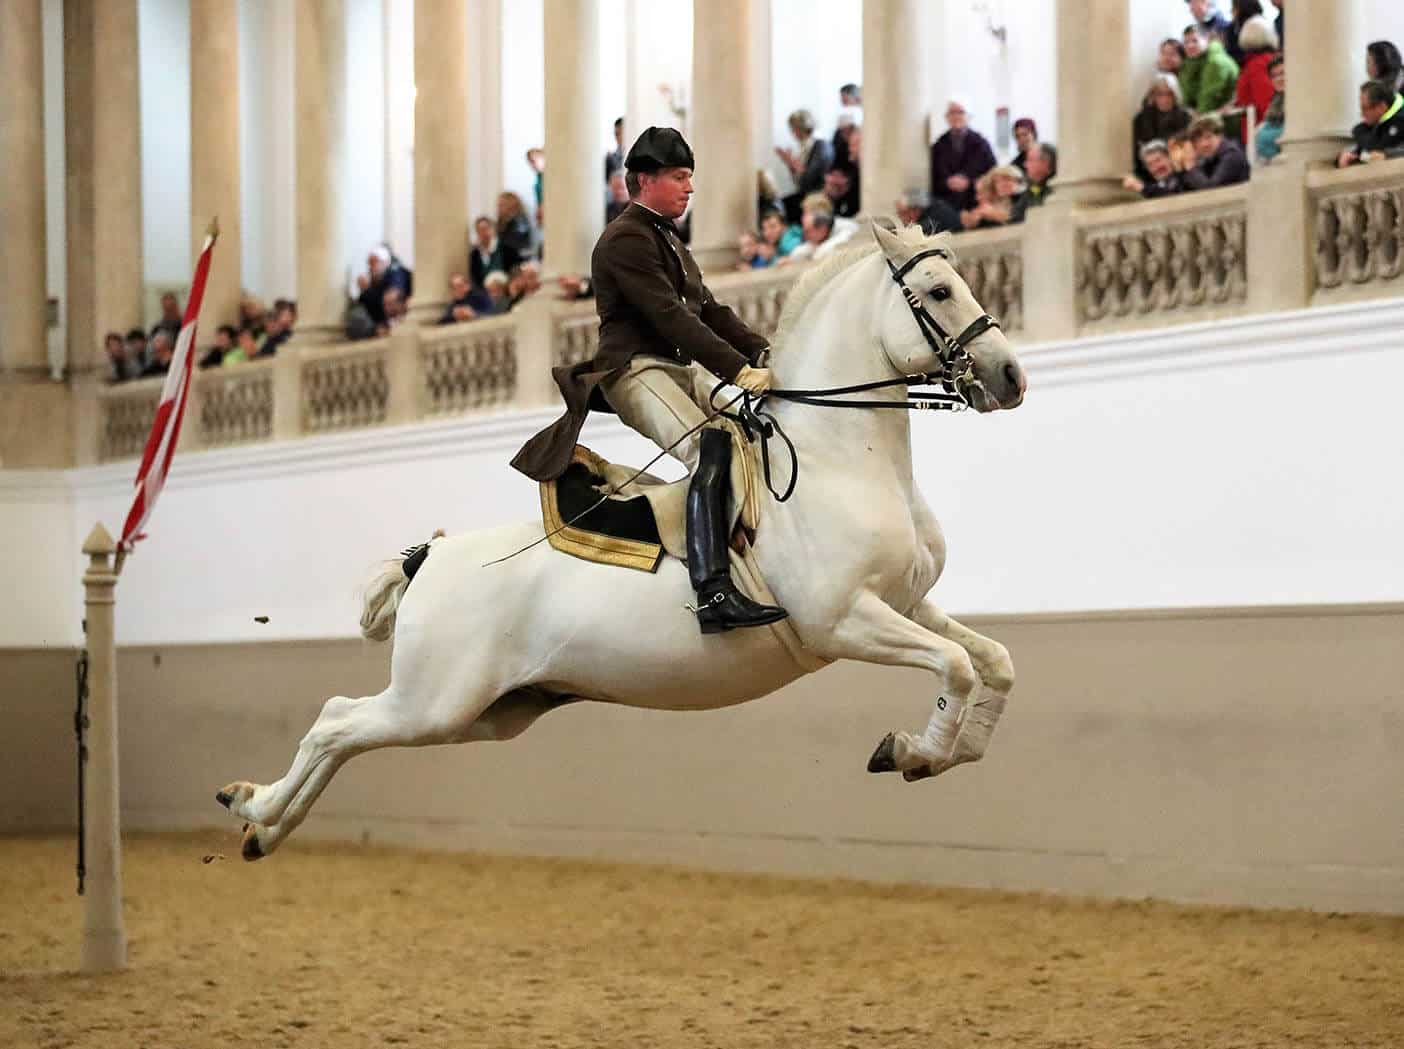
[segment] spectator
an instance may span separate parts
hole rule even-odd
[[[408,306],[407,301],[399,288],[390,288],[386,290],[384,299],[385,321],[382,325],[378,326],[376,334],[380,336],[385,336],[405,321],[408,313]]]
[[[133,328],[126,334],[126,358],[128,363],[129,377],[137,377],[141,375],[148,362],[148,340],[145,332],[140,329]]]
[[[166,328],[158,326],[154,329],[151,341],[151,354],[152,358],[141,373],[142,377],[147,377],[167,374],[173,357],[175,343],[175,339]]]
[[[1368,79],[1380,81],[1397,93],[1404,89],[1404,64],[1398,47],[1389,41],[1377,41],[1367,45],[1366,62],[1366,70]]]
[[[247,294],[242,296],[239,303],[236,330],[246,328],[252,330],[257,338],[262,336],[267,313],[266,307],[257,297]]]
[[[527,164],[534,173],[534,188],[535,208],[539,211],[543,203],[543,195],[545,156],[544,150],[539,147],[528,148],[525,155]],[[518,204],[522,206],[522,212],[525,217],[525,209],[519,197],[516,197]],[[500,214],[500,200],[499,202],[499,216]]]
[[[286,299],[275,300],[273,311],[265,330],[267,335],[260,349],[260,356],[274,356],[280,347],[292,337],[297,315],[296,305],[294,301]],[[404,294],[399,284],[385,288],[385,299],[394,291],[403,300]]]
[[[1273,97],[1255,134],[1255,145],[1257,156],[1264,161],[1270,161],[1280,153],[1279,140],[1285,128],[1285,60],[1280,52],[1269,61],[1268,72],[1274,91]]]
[[[851,163],[854,151],[849,140],[849,133],[853,128],[861,125],[862,115],[860,90],[856,84],[846,83],[839,88],[840,108],[832,141],[834,164],[839,167]]]
[[[1368,80],[1361,86],[1359,103],[1362,120],[1352,131],[1354,145],[1340,154],[1337,163],[1341,168],[1360,163],[1368,163],[1404,155],[1404,97],[1388,85],[1377,80]]]
[[[815,121],[809,110],[799,109],[789,115],[788,125],[799,146],[798,151],[778,146],[775,153],[785,164],[794,179],[795,191],[784,199],[787,215],[792,221],[799,217],[803,200],[809,195],[823,189],[825,176],[833,165],[833,149],[832,144],[814,137]]]
[[[607,224],[619,216],[629,206],[630,200],[624,172],[621,168],[610,175],[608,184],[609,196],[605,212],[605,220]]]
[[[977,181],[977,202],[974,208],[961,213],[961,220],[963,229],[991,228],[1005,225],[1013,221],[1022,221],[1022,213],[1017,220],[1014,216],[1015,203],[1024,191],[1025,185],[1022,172],[1012,165],[1002,165],[992,169]]]
[[[1022,222],[1029,208],[1041,206],[1052,192],[1049,183],[1054,174],[1050,154],[1051,148],[1036,142],[1027,149],[1025,157],[1026,163],[1023,170],[1027,185],[1023,192],[1015,201],[1013,222]]]
[[[1266,17],[1259,15],[1248,19],[1241,27],[1238,38],[1244,56],[1237,84],[1235,102],[1237,106],[1251,110],[1255,125],[1263,122],[1274,94],[1274,89],[1268,67],[1277,50],[1278,40],[1275,29]]]
[[[1240,65],[1245,58],[1240,38],[1242,28],[1251,18],[1263,16],[1264,12],[1260,0],[1232,0],[1232,8],[1233,14],[1228,27],[1222,34],[1225,49],[1231,58]]]
[[[894,203],[898,221],[905,225],[918,225],[927,236],[944,231],[957,231],[961,229],[960,214],[939,198],[933,199],[926,190],[915,189],[907,191]]]
[[[853,237],[857,231],[859,225],[850,219],[835,216],[829,199],[824,193],[816,193],[807,197],[803,203],[802,214],[803,242],[776,264],[786,265],[796,262],[823,259]]]
[[[825,196],[829,198],[835,215],[847,218],[856,215],[859,210],[859,204],[855,173],[849,168],[832,167],[825,175],[823,190]]]
[[[492,313],[499,314],[508,312],[511,304],[508,290],[509,279],[506,273],[500,270],[494,270],[485,275],[483,286],[492,300]]]
[[[757,168],[757,211],[758,221],[769,211],[783,211],[783,206],[774,180],[769,171],[763,168]]]
[[[1180,74],[1184,105],[1193,112],[1203,114],[1216,111],[1228,105],[1234,97],[1239,73],[1238,65],[1228,54],[1220,41],[1206,35],[1198,25],[1193,24],[1185,28],[1184,39],[1186,58]]]
[[[509,277],[506,291],[508,299],[506,309],[510,310],[526,298],[540,289],[541,285],[539,268],[534,261],[529,260],[522,263]]]
[[[1172,74],[1178,76],[1185,58],[1185,49],[1181,40],[1172,37],[1163,40],[1160,46],[1157,67],[1157,72]]]
[[[438,322],[440,325],[464,322],[493,312],[493,301],[484,289],[473,286],[462,273],[453,273],[449,279],[450,300]]]
[[[502,255],[495,225],[487,215],[479,215],[474,222],[474,238],[470,246],[469,256],[470,276],[473,285],[480,288],[484,287],[484,280],[488,272],[503,269]]]
[[[764,241],[756,232],[747,230],[740,237],[738,242],[739,258],[737,269],[743,271],[769,267],[776,259],[773,246]]]
[[[1182,103],[1179,83],[1176,77],[1170,74],[1155,74],[1140,112],[1133,121],[1133,144],[1137,154],[1134,159],[1136,175],[1143,179],[1150,174],[1141,166],[1140,149],[1145,143],[1155,140],[1165,140],[1175,133],[1190,126],[1192,116]]]
[[[533,256],[533,236],[530,222],[527,217],[524,204],[518,195],[510,191],[499,193],[497,208],[497,237],[503,265],[509,272]]]
[[[606,154],[605,161],[605,178],[607,185],[615,172],[623,172],[625,152],[623,147],[624,119],[621,115],[614,121],[613,132],[615,148]]]
[[[1220,187],[1248,181],[1251,175],[1247,159],[1239,144],[1224,138],[1222,120],[1211,115],[1197,118],[1188,130],[1198,160],[1197,164],[1184,172],[1183,181],[1186,190],[1200,190]]]
[[[206,353],[200,363],[200,368],[207,368],[219,366],[225,357],[235,346],[237,331],[232,325],[222,325],[217,328],[212,346]]]
[[[777,210],[770,210],[762,215],[760,227],[762,240],[773,247],[775,261],[785,257],[803,241],[803,232],[799,227],[789,226],[785,223],[783,214]]]
[[[385,275],[387,285],[399,288],[407,301],[413,297],[413,273],[394,252],[389,244],[383,242],[379,247],[388,254],[389,260]]]
[[[173,345],[178,338],[183,322],[179,301],[175,293],[167,292],[160,297],[161,317],[151,329],[150,335],[153,340],[158,331],[165,331],[169,333]]]
[[[222,360],[224,366],[235,365],[256,359],[260,354],[254,332],[251,328],[240,328],[236,335],[236,342],[234,348],[224,354]]]
[[[1195,24],[1202,31],[1205,42],[1212,40],[1222,41],[1230,26],[1229,20],[1218,9],[1216,0],[1186,0]]]
[[[1181,174],[1175,168],[1167,142],[1160,140],[1152,140],[1143,146],[1141,152],[1142,166],[1148,170],[1150,178],[1144,181],[1135,175],[1126,175],[1123,180],[1123,187],[1148,199],[1152,199],[1182,193],[1185,188]]]
[[[125,381],[140,374],[140,370],[133,367],[127,351],[127,344],[120,332],[108,332],[104,339],[104,351],[111,369],[109,381],[115,383]]]
[[[1050,168],[1051,175],[1056,174],[1057,160],[1056,148],[1051,144],[1039,142],[1036,123],[1032,118],[1024,117],[1015,121],[1013,127],[1014,138],[1019,150],[1012,163],[1022,171],[1026,169],[1027,153],[1033,146],[1040,145]]]
[[[361,290],[357,300],[377,327],[385,325],[384,295],[393,287],[407,295],[405,273],[402,267],[392,276],[392,255],[387,246],[381,245],[370,252],[367,258],[367,273],[357,278],[357,287]],[[270,318],[268,335],[276,334],[275,327]]]
[[[953,98],[948,103],[945,114],[948,130],[940,136],[930,149],[931,194],[959,212],[975,206],[975,181],[995,166],[994,152],[985,138],[968,126],[968,109],[962,100]]]

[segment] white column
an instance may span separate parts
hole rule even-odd
[[[320,329],[324,338],[339,330],[346,303],[347,272],[342,208],[346,157],[345,85],[346,35],[344,0],[297,0],[295,19],[295,139],[296,173],[295,186],[297,235],[296,266],[300,329]]]
[[[502,0],[470,0],[470,31],[469,40],[468,185],[469,219],[482,213],[495,218],[495,200],[502,188],[503,154],[502,83]]]
[[[945,100],[930,100],[911,86],[929,81],[929,54],[939,35],[932,31],[943,24],[944,2],[933,4],[924,0],[863,0],[863,85],[862,191],[864,212],[873,215],[893,215],[896,200],[907,189],[929,189],[929,152],[927,144],[927,103],[942,111]]]
[[[1363,55],[1365,38],[1361,0],[1332,0],[1328,3],[1297,3],[1290,6],[1291,32],[1296,46],[1284,49],[1290,101],[1283,138],[1284,156],[1307,160],[1332,158],[1349,143],[1349,131],[1359,120],[1359,87],[1365,78]]]
[[[711,0],[694,4],[693,79],[701,89],[693,91],[691,122],[696,168],[693,181],[696,195],[692,220],[692,251],[703,267],[734,263],[737,256],[736,242],[742,230],[756,227],[756,167],[753,159],[756,130],[751,70],[744,42],[750,27],[752,0]]]
[[[40,0],[10,0],[0,7],[0,69],[6,70],[6,89],[0,93],[0,157],[4,158],[0,182],[0,271],[5,274],[5,289],[0,298],[0,371],[40,373],[47,369],[46,299],[47,277],[45,191],[42,9]]]
[[[600,20],[597,0],[551,0],[544,26],[546,172],[544,176],[543,223],[546,268],[554,273],[577,272],[588,273],[592,248],[603,227],[604,197],[604,155],[608,138],[601,115],[598,63]]]
[[[64,11],[67,285],[68,362],[74,370],[104,370],[103,333],[143,325],[142,215],[137,0],[66,0]]]
[[[446,300],[449,274],[466,268],[468,227],[466,174],[468,101],[467,78],[467,13],[463,0],[414,0],[415,35],[414,202],[416,305],[436,311]]]
[[[1131,163],[1132,140],[1131,119],[1124,104],[1130,93],[1130,4],[1125,0],[1058,0],[1057,27],[1057,112],[1059,173],[1052,202],[1071,204],[1120,195],[1120,179]]]
[[[220,220],[220,240],[207,282],[202,311],[202,330],[209,333],[216,325],[234,322],[242,287],[242,223],[240,190],[239,51],[238,0],[190,0],[190,35],[191,209],[192,263],[198,256],[212,217]]]
[[[773,16],[771,0],[750,0],[750,22],[745,40],[749,41],[748,55],[750,66],[752,119],[755,130],[752,142],[752,164],[757,169],[768,168],[775,160],[772,122],[773,88],[773,63],[772,52]]]

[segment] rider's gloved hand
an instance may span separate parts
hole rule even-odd
[[[761,394],[771,389],[773,384],[771,370],[767,368],[756,368],[748,365],[743,367],[734,380],[735,385],[740,387],[753,394]]]

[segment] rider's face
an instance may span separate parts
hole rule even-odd
[[[686,210],[692,192],[691,169],[680,167],[669,167],[652,174],[644,174],[641,178],[641,193],[640,201],[662,216],[672,219],[680,218]]]

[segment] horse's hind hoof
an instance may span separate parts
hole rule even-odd
[[[936,773],[930,765],[925,765],[912,769],[903,771],[903,777],[906,782],[915,782],[936,776]]]
[[[866,770],[872,773],[892,772],[897,770],[895,758],[895,737],[894,733],[888,733],[878,745],[869,760]]]
[[[259,842],[257,832],[253,831],[245,834],[241,851],[243,859],[250,862],[263,858],[265,854]]]

